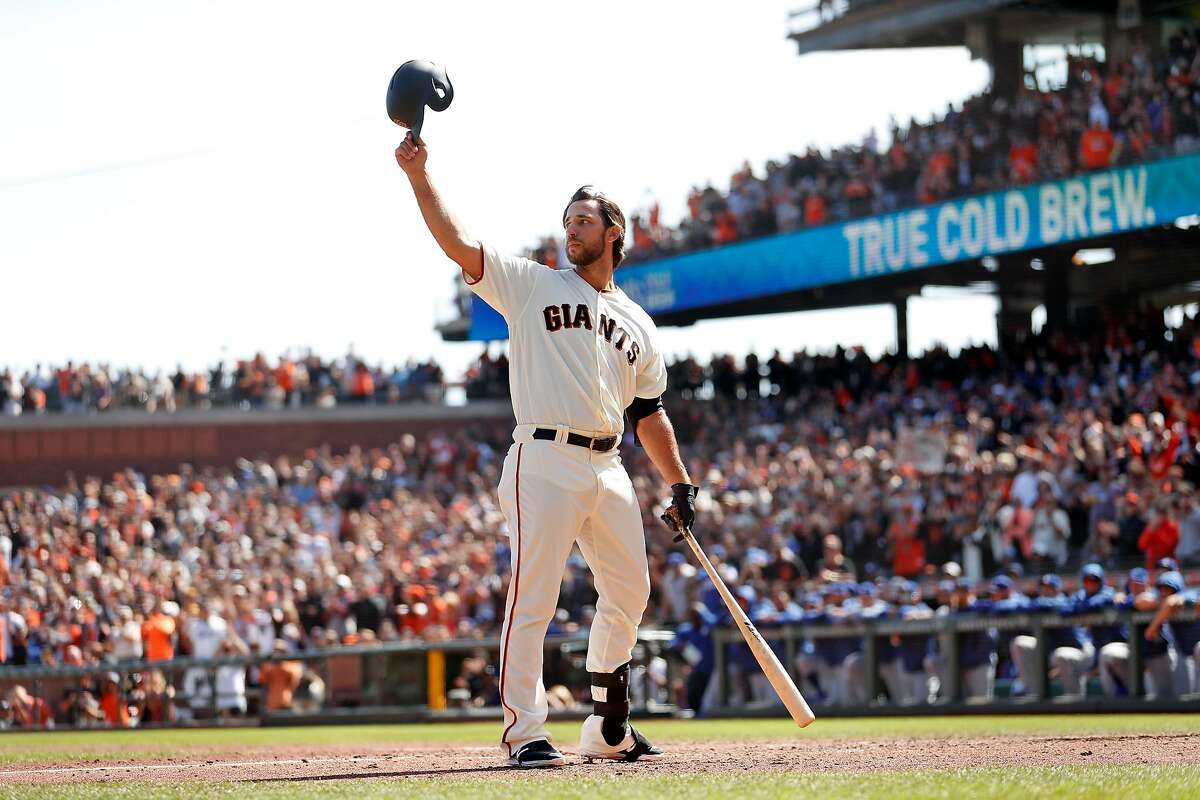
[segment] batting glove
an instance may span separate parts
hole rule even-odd
[[[699,487],[684,483],[677,483],[672,485],[672,498],[670,503],[661,518],[671,529],[678,533],[674,538],[675,543],[683,540],[683,529],[691,529],[695,519],[695,500]]]

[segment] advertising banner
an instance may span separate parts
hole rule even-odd
[[[653,316],[667,313],[846,282],[1092,238],[1170,223],[1176,218],[1200,212],[1200,153],[1117,169],[1097,171],[1067,179],[969,197],[742,242],[622,268],[616,272],[616,282]],[[471,340],[506,339],[505,321],[476,297],[472,309]]]

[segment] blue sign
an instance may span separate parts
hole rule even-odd
[[[1200,153],[1122,168],[1088,173],[1078,177],[982,195],[732,244],[618,269],[615,281],[652,316],[823,286],[1093,238],[1168,223],[1181,216],[1200,213]],[[476,297],[472,309],[471,340],[506,339],[508,329],[502,317]]]

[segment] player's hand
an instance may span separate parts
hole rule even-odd
[[[698,487],[684,483],[677,483],[672,485],[672,497],[671,501],[661,518],[671,529],[678,533],[674,538],[675,543],[683,540],[682,531],[686,528],[691,530],[695,519],[695,499],[698,492]]]
[[[423,139],[417,137],[415,143],[410,131],[400,145],[396,148],[395,155],[397,162],[403,171],[410,177],[420,174],[425,170],[428,153]]]
[[[1149,642],[1157,641],[1159,629],[1157,625],[1151,624],[1145,629],[1144,638]]]

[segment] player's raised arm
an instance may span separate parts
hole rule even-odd
[[[434,238],[449,258],[459,265],[471,280],[479,280],[483,273],[483,258],[479,243],[466,234],[461,224],[447,208],[431,181],[426,168],[428,153],[424,140],[408,135],[394,153],[398,164],[408,177],[425,222]]]

